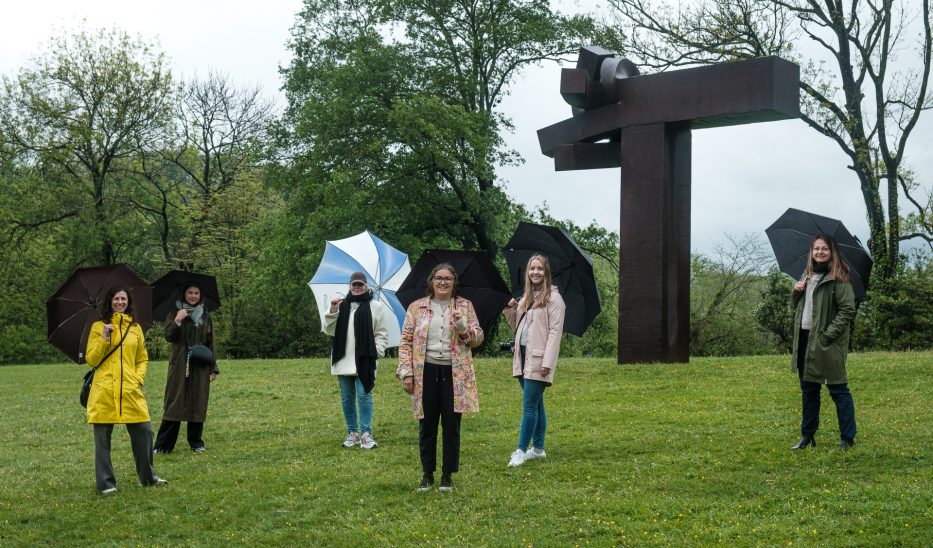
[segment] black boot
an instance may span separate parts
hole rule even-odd
[[[841,438],[840,441],[839,445],[839,449],[845,451],[854,446],[854,440],[843,438]]]
[[[792,447],[792,450],[798,450],[803,449],[809,446],[816,447],[816,443],[814,437],[810,436],[804,435],[797,444]]]
[[[434,477],[432,473],[425,472],[417,488],[418,491],[425,491],[429,490],[433,487],[434,483]]]

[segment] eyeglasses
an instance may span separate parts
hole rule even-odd
[[[364,282],[356,281],[355,281],[350,284],[352,288],[353,287],[362,287],[366,285]]]
[[[436,282],[443,283],[450,283],[455,279],[452,277],[440,277],[436,276],[432,279]]]

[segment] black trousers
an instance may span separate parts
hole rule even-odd
[[[425,362],[424,370],[422,403],[425,417],[419,421],[419,446],[422,468],[425,473],[433,473],[436,469],[438,422],[442,424],[442,455],[443,459],[442,473],[447,474],[458,472],[459,466],[461,413],[454,413],[452,369],[451,365],[440,365]]]
[[[169,453],[174,450],[180,430],[180,421],[163,420],[160,426],[153,449],[161,453]],[[193,422],[189,421],[187,424],[187,440],[192,450],[204,447],[205,445],[202,439],[204,422]]]

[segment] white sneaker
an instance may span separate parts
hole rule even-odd
[[[103,495],[108,495],[113,494],[117,492],[117,488],[116,487],[113,487],[102,490],[101,493]]]
[[[536,448],[532,447],[525,452],[524,459],[526,461],[538,458],[544,459],[546,456],[544,449],[540,448]]]
[[[376,441],[372,438],[371,433],[367,432],[363,432],[361,436],[359,442],[361,448],[366,449],[372,449],[378,445]]]
[[[526,452],[520,449],[516,449],[511,455],[510,460],[508,464],[509,467],[516,467],[522,465],[526,459]]]
[[[360,443],[359,438],[359,434],[354,432],[350,432],[347,436],[343,443],[344,447],[350,448]]]

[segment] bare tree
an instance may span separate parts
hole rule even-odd
[[[848,158],[863,197],[870,229],[869,247],[875,259],[877,279],[888,279],[897,271],[900,241],[917,238],[926,241],[933,250],[933,205],[930,184],[920,184],[906,162],[906,147],[922,112],[933,108],[929,90],[932,41],[930,0],[922,0],[912,11],[902,2],[878,0],[844,2],[840,0],[702,0],[677,10],[646,0],[608,0],[624,25],[619,47],[640,63],[661,71],[673,66],[706,64],[773,54],[794,60],[801,66],[802,119],[813,129],[835,142]],[[807,40],[819,54],[808,57],[800,51],[801,40]],[[900,207],[902,194],[912,212],[903,216]]]
[[[752,331],[747,328],[754,323],[755,306],[768,269],[774,262],[773,254],[757,234],[747,234],[740,238],[726,234],[724,243],[717,244],[711,256],[696,255],[692,258],[691,279],[691,312],[690,331],[691,345],[702,354],[714,349],[713,355],[719,352],[734,353],[728,349],[731,340],[738,338],[739,332]]]
[[[226,76],[213,73],[204,80],[194,80],[182,86],[179,91],[179,100],[176,108],[177,142],[175,150],[165,156],[168,160],[183,170],[204,197],[208,197],[229,187],[243,171],[252,169],[258,165],[261,149],[273,111],[272,103],[262,98],[260,88],[246,89],[236,89]],[[191,157],[192,151],[197,157]]]
[[[213,204],[219,195],[229,190],[242,178],[250,175],[260,164],[268,127],[273,114],[273,104],[262,97],[260,88],[240,89],[232,85],[228,77],[213,73],[203,80],[194,80],[180,86],[175,113],[175,133],[172,146],[165,148],[164,160],[181,172],[188,190],[180,195],[193,226],[179,258],[181,267],[192,268],[192,252],[198,247]],[[153,186],[160,192],[168,189],[164,184]],[[151,213],[164,220],[163,210]],[[162,193],[167,200],[168,193]]]

